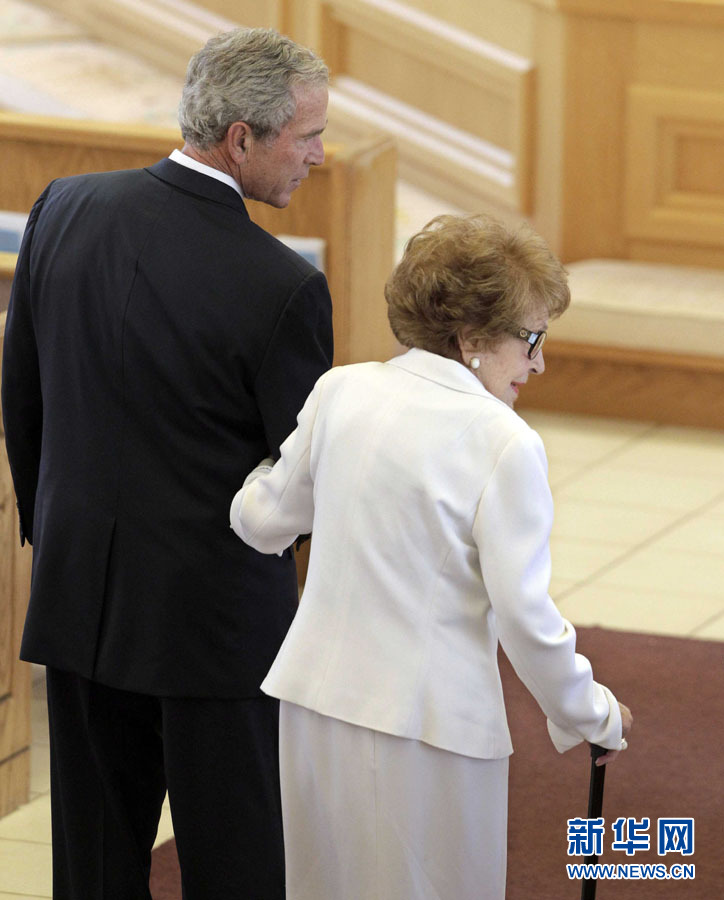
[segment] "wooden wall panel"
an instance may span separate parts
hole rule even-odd
[[[669,243],[681,242],[721,247],[724,243],[724,93],[633,85],[628,90],[626,158],[626,224],[628,236],[643,240],[659,240]]]
[[[562,22],[563,73],[558,92],[544,97],[539,115],[543,120],[555,107],[563,116],[561,143],[557,149],[562,161],[560,191],[560,231],[558,235],[544,235],[552,242],[557,253],[566,261],[589,258],[626,257],[625,233],[623,229],[624,173],[620,160],[625,131],[625,88],[634,58],[634,35],[625,23],[614,20],[593,20],[580,18]],[[539,158],[538,163],[542,170],[550,163],[550,158]],[[545,176],[542,171],[538,176],[541,181]]]
[[[664,4],[656,2],[623,6],[594,2],[581,5],[575,16],[566,2],[531,3],[529,8],[538,10],[537,40],[531,54],[537,63],[538,141],[536,148],[536,191],[531,220],[565,261],[602,257],[673,261],[691,265],[721,266],[723,244],[719,227],[724,193],[724,167],[720,165],[724,92],[724,68],[720,65],[724,20],[707,28],[701,26],[702,7],[692,3],[689,20],[674,24],[664,14]],[[680,18],[685,4],[671,2]],[[724,14],[724,2],[710,5]]]
[[[18,660],[24,613],[29,595],[30,575],[30,549],[20,549],[18,523],[14,493],[4,443],[4,433],[0,422],[0,816],[7,814],[29,798],[30,772],[30,746],[31,742],[30,711],[31,666]],[[5,312],[0,314],[0,364],[2,357],[2,342],[5,324]]]
[[[195,4],[220,16],[227,20],[236,22],[243,25],[257,27],[269,27],[280,28],[285,14],[285,7],[290,0],[203,0]]]
[[[697,245],[678,241],[672,244],[667,242],[639,240],[630,237],[627,241],[627,250],[629,259],[687,266],[701,266],[707,268],[715,268],[724,269],[724,246]]]
[[[0,817],[10,813],[29,800],[30,768],[30,750],[25,750],[0,763]],[[0,730],[3,726],[0,720]]]
[[[51,179],[79,173],[137,167],[150,164],[167,155],[175,147],[182,147],[183,141],[176,130],[114,123],[95,123],[39,116],[19,115],[0,112],[0,148],[4,175],[0,192],[0,208],[11,211],[28,212],[36,199]]]
[[[7,309],[9,300],[12,281],[14,273],[16,258],[16,253],[0,252],[0,315]]]
[[[621,19],[636,21],[653,21],[674,24],[684,24],[701,23],[717,26],[724,25],[724,2],[720,0],[526,0],[530,5],[550,10],[569,16],[573,15]]]
[[[704,357],[642,351],[550,340],[545,347],[546,373],[540,378],[532,377],[523,390],[517,407],[611,417],[678,425],[724,429],[724,358]]]

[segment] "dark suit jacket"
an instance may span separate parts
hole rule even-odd
[[[166,159],[148,169],[78,176],[52,182],[33,207],[20,253],[6,327],[2,389],[7,448],[18,500],[22,531],[34,548],[33,581],[21,657],[70,671],[118,688],[157,695],[235,697],[254,696],[292,619],[298,597],[292,551],[281,557],[260,555],[237,539],[229,527],[229,504],[245,476],[264,455],[277,454],[314,382],[332,363],[331,303],[324,275],[250,221],[241,198],[227,185]]]

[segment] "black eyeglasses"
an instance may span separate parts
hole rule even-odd
[[[516,326],[510,333],[526,341],[529,345],[528,354],[528,358],[532,360],[537,356],[542,348],[547,336],[547,332],[543,330],[539,332],[532,332],[522,327]]]

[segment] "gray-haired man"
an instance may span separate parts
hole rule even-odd
[[[213,38],[190,62],[179,115],[185,147],[148,169],[80,176],[52,181],[30,212],[7,318],[3,373],[3,405],[7,447],[18,500],[22,534],[34,547],[33,582],[21,656],[47,666],[50,721],[55,900],[136,900],[149,897],[150,854],[167,787],[187,900],[284,897],[284,864],[277,766],[277,705],[258,690],[296,609],[296,575],[292,552],[264,557],[237,541],[228,525],[228,499],[261,457],[277,454],[312,386],[332,362],[331,304],[324,276],[249,220],[243,196],[283,208],[310,167],[324,161],[320,135],[326,123],[327,69],[314,54],[270,30],[238,30]]]

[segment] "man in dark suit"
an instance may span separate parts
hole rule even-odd
[[[277,768],[277,707],[258,689],[295,613],[298,588],[292,550],[269,558],[239,543],[228,525],[229,501],[248,471],[264,456],[277,454],[315,380],[332,364],[331,303],[324,275],[249,220],[242,196],[283,208],[312,165],[322,164],[328,72],[316,55],[271,31],[239,29],[212,39],[190,62],[179,115],[185,147],[148,169],[78,176],[51,182],[32,209],[20,253],[6,327],[2,395],[7,447],[18,500],[22,535],[34,548],[32,591],[20,655],[48,667],[55,900],[134,900],[147,897],[150,856],[166,788],[169,794],[186,900],[284,897],[283,850]]]

